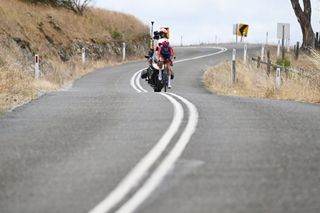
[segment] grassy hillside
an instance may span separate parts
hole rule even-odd
[[[122,42],[126,42],[127,46],[127,55],[132,59],[143,56],[147,50],[148,36],[148,28],[133,16],[125,14],[104,10],[91,8],[82,16],[75,15],[73,12],[62,8],[54,8],[49,6],[28,4],[17,0],[0,0],[0,79],[0,112],[13,106],[32,99],[38,96],[39,92],[47,91],[58,88],[65,83],[86,73],[94,68],[104,66],[108,64],[118,62],[121,57],[121,48]],[[33,59],[35,54],[40,54],[41,60],[41,77],[37,82],[33,78]],[[83,67],[80,62],[81,58],[81,48],[86,47],[88,56],[90,62]]]
[[[291,69],[293,69],[297,72],[282,73],[282,86],[277,89],[275,82],[275,70],[272,70],[271,74],[267,75],[266,65],[258,68],[256,63],[249,60],[248,64],[243,64],[242,60],[237,60],[237,80],[236,84],[232,85],[230,78],[231,63],[227,62],[208,69],[205,73],[203,77],[204,82],[208,89],[220,95],[235,96],[240,96],[272,99],[291,100],[313,103],[320,103],[320,52],[312,49],[311,54],[301,53],[300,58],[296,61],[293,52],[287,54],[287,58],[291,63]],[[271,48],[271,55],[276,56],[277,48]],[[272,61],[276,61],[276,57],[271,57]]]

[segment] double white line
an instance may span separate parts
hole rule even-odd
[[[132,77],[130,81],[130,83],[131,87],[139,93],[143,92],[145,93],[149,92],[143,88],[140,83],[140,78],[141,72],[145,69],[140,69],[142,70],[137,71]]]
[[[185,149],[196,129],[198,123],[199,115],[197,108],[188,100],[174,93],[158,93],[171,102],[174,108],[174,113],[173,120],[163,136],[149,152],[130,172],[110,194],[92,210],[89,213],[106,213],[112,211],[119,213],[127,213],[134,212],[150,195],[161,183],[165,177],[170,171]],[[151,169],[159,160],[172,141],[173,138],[177,133],[182,123],[185,114],[181,102],[188,108],[188,122],[178,140],[170,151],[153,171],[146,179],[146,176]],[[140,74],[142,70],[138,70],[132,77],[130,83],[133,89],[135,89],[138,93],[147,92],[140,84]],[[226,51],[226,49],[221,49],[221,51],[216,53],[184,60],[178,61],[178,63],[184,61],[193,60],[219,54]],[[128,200],[127,197],[130,193],[134,193]],[[139,185],[140,187],[136,189]]]
[[[171,102],[174,108],[174,114],[173,119],[169,127],[163,136],[147,155],[141,160],[109,195],[109,196],[93,209],[90,213],[104,213],[109,212],[115,208],[120,202],[123,202],[127,195],[133,191],[135,187],[142,184],[142,185],[134,194],[130,199],[125,202],[122,206],[118,208],[117,213],[123,213],[134,212],[150,195],[159,185],[161,182],[173,167],[175,163],[182,154],[195,130],[198,122],[198,112],[195,106],[189,101],[182,97],[172,93],[165,94],[163,93],[158,93]],[[166,157],[161,162],[157,168],[153,172],[143,183],[140,183],[144,180],[146,173],[147,175],[152,166],[154,166],[166,149],[178,131],[182,123],[184,116],[184,111],[182,105],[176,100],[179,100],[187,106],[189,115],[188,122],[184,130],[179,139]]]

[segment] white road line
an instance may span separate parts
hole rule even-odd
[[[145,93],[149,92],[143,88],[140,83],[140,79],[141,73],[144,69],[142,69],[142,71],[141,69],[136,77],[136,84],[139,89],[140,90]]]
[[[143,92],[142,91],[138,89],[136,85],[135,84],[136,79],[135,81],[136,78],[138,74],[139,76],[139,73],[142,71],[140,70],[136,72],[132,77],[130,83],[132,88],[138,92],[139,93]]]
[[[179,63],[188,61],[197,60],[199,59],[208,57],[220,54],[225,52],[229,49],[225,48],[213,48],[216,49],[220,49],[220,51],[218,52],[205,55],[195,57],[191,58],[184,59],[176,61],[175,62],[175,63]]]
[[[170,171],[174,166],[175,163],[182,154],[190,140],[192,136],[196,130],[197,125],[199,116],[198,112],[195,106],[190,102],[184,98],[175,94],[171,93],[169,94],[179,99],[188,107],[189,113],[189,117],[187,125],[185,129],[180,137],[178,141],[167,157],[163,160],[161,164],[140,189],[116,212],[119,213],[130,213],[135,211],[150,195],[161,183],[165,177]]]
[[[157,169],[144,184],[135,194],[132,198],[121,207],[118,212],[123,213],[131,212],[138,208],[145,199],[154,191],[174,165],[185,149],[196,129],[198,121],[198,112],[195,106],[190,102],[182,97],[172,93],[169,94],[172,96],[162,93],[158,93],[166,98],[174,105],[174,116],[170,126],[162,137],[155,146],[130,172],[108,196],[108,197],[95,207],[90,213],[106,213],[110,211],[124,199],[132,189],[136,187],[143,179],[152,166],[153,166],[170,143],[172,139],[179,129],[183,119],[184,114],[183,109],[180,103],[176,101],[173,97],[180,99],[188,108],[189,114],[188,124],[176,144]],[[142,70],[138,70],[132,77],[130,83],[133,89],[139,93],[144,92],[148,92],[140,84],[140,74]],[[176,63],[179,63],[187,61],[195,60],[219,54],[228,50],[220,47],[221,51],[214,53],[182,60],[176,61]]]
[[[135,167],[109,195],[109,196],[94,208],[90,213],[107,213],[126,197],[131,190],[139,184],[148,171],[152,166],[158,159],[170,143],[172,139],[177,132],[182,122],[184,116],[184,112],[181,104],[174,99],[170,96],[165,94],[161,94],[169,100],[173,104],[174,108],[174,114],[172,122],[166,132],[159,141],[156,145]]]

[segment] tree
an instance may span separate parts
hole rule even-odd
[[[67,8],[75,12],[76,14],[83,15],[84,11],[86,10],[88,6],[92,1],[93,0],[24,0],[25,2],[29,2],[37,4],[39,3],[42,4],[46,4],[54,6],[58,6]]]
[[[300,4],[299,0],[291,0],[291,3],[298,20],[299,23],[302,30],[303,37],[303,41],[302,48],[306,49],[307,48],[314,48],[315,44],[315,37],[314,32],[312,28],[311,21],[312,8],[311,7],[311,0],[303,0],[303,10]]]
[[[68,8],[75,12],[76,14],[83,15],[84,12],[87,8],[89,4],[92,0],[63,0],[63,4]]]

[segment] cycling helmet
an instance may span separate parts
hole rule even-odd
[[[165,28],[161,28],[160,31],[160,33],[164,33],[167,34],[168,33],[166,29]]]
[[[159,31],[155,31],[154,34],[153,40],[154,39],[159,39],[160,35]]]
[[[166,40],[162,43],[163,47],[167,48],[169,45],[169,41]]]

